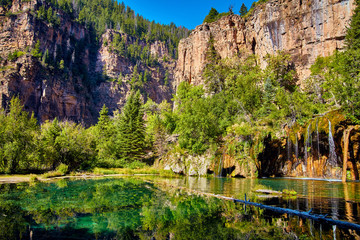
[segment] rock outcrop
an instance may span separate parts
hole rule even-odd
[[[271,0],[266,3],[257,5],[249,16],[243,18],[238,15],[232,15],[224,17],[217,21],[209,24],[205,23],[197,27],[188,38],[181,40],[179,47],[179,56],[175,75],[176,85],[183,81],[188,81],[196,85],[203,83],[202,74],[206,61],[206,53],[210,35],[214,40],[214,47],[222,59],[236,55],[241,55],[255,53],[259,58],[259,64],[264,68],[266,63],[264,57],[268,54],[275,54],[279,50],[290,54],[295,65],[300,81],[310,76],[310,67],[318,56],[328,56],[336,50],[341,50],[344,46],[346,27],[350,22],[354,6],[354,0]]]
[[[88,122],[93,118],[88,107],[89,92],[82,86],[86,85],[83,78],[77,74],[66,72],[57,68],[61,61],[68,56],[71,61],[64,61],[70,69],[75,63],[74,57],[81,58],[77,63],[89,67],[89,41],[86,29],[80,24],[70,20],[68,16],[62,12],[58,12],[59,26],[56,27],[37,18],[36,11],[42,4],[36,0],[26,1],[14,0],[9,10],[2,9],[0,32],[0,54],[1,58],[0,89],[0,97],[1,107],[5,107],[12,96],[19,96],[27,111],[34,112],[36,117],[41,121],[57,118]],[[39,42],[38,51],[43,53],[42,56],[35,56],[31,52]],[[81,50],[76,46],[80,43],[84,46]]]
[[[163,57],[169,53],[164,43],[157,41],[149,44],[114,30],[106,30],[97,45],[86,27],[70,18],[66,13],[57,9],[55,15],[59,22],[58,24],[50,23],[45,19],[38,16],[38,10],[43,6],[46,11],[51,7],[50,3],[39,0],[31,0],[27,1],[13,0],[11,7],[7,9],[0,7],[0,108],[6,108],[12,96],[19,96],[27,111],[33,112],[40,122],[57,117],[59,119],[65,119],[84,123],[88,125],[96,122],[101,107],[105,104],[111,112],[121,109],[131,88],[130,81],[136,64],[139,72],[147,71],[150,75],[148,81],[141,87],[144,98],[150,98],[158,103],[164,100],[171,101],[173,90],[173,74],[175,66],[175,61],[169,57]],[[113,38],[117,34],[126,40],[126,44],[132,44],[136,42],[143,47],[148,46],[150,54],[157,58],[157,66],[150,67],[138,62],[134,63],[127,58],[115,53],[110,49]],[[39,55],[33,54],[37,44]]]
[[[99,111],[104,103],[111,111],[119,109],[125,104],[127,95],[130,91],[131,87],[130,83],[132,75],[134,72],[135,65],[137,65],[137,71],[142,72],[147,71],[150,75],[149,82],[144,83],[143,90],[146,93],[145,96],[150,98],[155,102],[159,103],[165,100],[170,102],[172,98],[173,90],[172,84],[173,80],[173,74],[175,67],[175,61],[171,59],[164,61],[163,59],[164,55],[168,55],[168,51],[163,42],[156,41],[149,46],[151,56],[152,55],[157,59],[158,63],[157,67],[146,66],[142,64],[134,63],[128,59],[116,53],[112,48],[111,44],[116,34],[119,35],[127,45],[136,43],[137,39],[115,30],[107,30],[102,36],[100,43],[101,47],[98,51],[96,63],[96,72],[100,73],[104,73],[113,81],[102,82],[95,90],[95,100],[96,110]],[[142,41],[138,41],[138,44],[145,48],[146,42]],[[167,81],[165,83],[166,74],[168,72]]]

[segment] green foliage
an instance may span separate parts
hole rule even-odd
[[[188,29],[181,27],[177,27],[173,22],[169,25],[164,25],[149,21],[133,11],[130,7],[125,6],[125,4],[114,1],[90,0],[79,0],[75,1],[69,0],[57,0],[56,3],[61,9],[66,4],[72,7],[72,12],[79,13],[75,16],[79,22],[95,27],[98,40],[103,33],[104,33],[106,29],[113,29],[127,34],[130,36],[150,43],[158,40],[165,43],[169,50],[170,56],[173,58],[177,58],[177,47],[180,39],[188,35]],[[122,46],[117,46],[120,53],[122,53]]]
[[[41,132],[39,140],[39,161],[49,167],[53,169],[62,164],[66,164],[69,168],[69,170],[84,169],[91,167],[94,163],[95,158],[94,143],[93,135],[80,125],[69,122],[63,122],[59,123],[56,119],[51,122],[45,122],[41,127]]]
[[[269,133],[276,135],[281,132],[284,122],[303,121],[321,110],[314,104],[312,98],[301,91],[295,85],[296,75],[288,55],[281,53],[274,56],[268,56],[266,69],[261,70],[254,55],[245,58],[221,59],[217,55],[210,37],[207,59],[207,64],[203,74],[206,85],[193,87],[186,83],[180,84],[175,98],[176,114],[175,132],[179,134],[179,145],[192,153],[202,153],[212,145],[222,146],[225,134],[230,144],[237,137],[242,139],[239,146],[234,146],[233,152],[239,151],[237,155],[245,158],[254,157],[260,152],[262,139]]]
[[[179,134],[179,143],[181,147],[189,150],[194,153],[203,153],[208,148],[210,144],[216,142],[217,138],[227,127],[227,123],[225,115],[227,114],[226,108],[227,104],[227,100],[223,94],[212,97],[204,97],[204,91],[202,86],[191,86],[188,82],[184,82],[179,85],[175,99],[177,119],[175,132]]]
[[[62,163],[63,164],[61,164],[57,167],[56,171],[62,174],[63,175],[65,175],[68,171],[68,167],[67,165]]]
[[[360,49],[360,4],[359,0],[357,0],[355,1],[356,7],[352,16],[350,26],[347,30],[346,39],[346,44],[349,49]]]
[[[0,6],[6,8],[6,9],[10,8],[12,4],[12,0],[0,0]]]
[[[42,53],[40,49],[40,42],[38,39],[34,47],[31,51],[31,55],[36,58],[40,59],[42,57]]]
[[[11,98],[10,105],[8,111],[1,110],[0,115],[0,172],[13,173],[27,169],[33,165],[35,144],[33,140],[38,128],[36,121],[33,115],[29,116],[27,112],[23,111],[23,107],[18,98]]]
[[[219,13],[215,8],[211,8],[208,15],[205,18],[203,22],[204,23],[209,23],[213,22],[217,20],[217,15],[218,17]]]
[[[57,15],[56,10],[55,12],[51,6],[47,7],[45,5],[41,5],[43,6],[40,6],[37,12],[37,18],[38,18],[45,21],[51,25],[49,26],[55,26],[55,27],[60,25],[60,19]]]
[[[98,123],[93,127],[90,130],[95,136],[96,143],[97,161],[96,165],[105,167],[116,166],[115,161],[116,159],[115,154],[115,150],[116,146],[115,144],[117,133],[114,125],[114,121],[109,118],[108,108],[104,105],[100,111],[99,116]]]
[[[15,51],[11,53],[10,52],[7,59],[10,61],[13,61],[11,62],[15,61],[20,57],[26,54],[24,53],[26,52],[20,51]]]
[[[148,146],[153,149],[158,156],[162,156],[168,151],[167,146],[166,137],[174,131],[176,122],[172,118],[174,114],[172,111],[171,106],[168,102],[164,101],[158,105],[149,98],[144,106],[144,110],[146,114],[147,118],[146,129],[146,141]]]
[[[221,17],[226,16],[230,14],[229,12],[227,13],[219,13],[215,8],[211,8],[211,10],[210,10],[208,15],[205,18],[203,22],[204,23],[211,23],[216,21],[221,18]]]
[[[360,70],[360,44],[359,40],[360,28],[360,6],[358,1],[356,1],[356,6],[350,27],[347,32],[346,39],[346,50],[343,52],[336,52],[333,56],[325,58],[319,57],[311,68],[313,77],[311,82],[312,86],[316,86],[315,91],[308,90],[319,97],[319,102],[325,102],[330,106],[341,107],[352,121],[359,123],[360,121],[360,97],[358,93],[360,89],[360,80],[359,76]]]
[[[241,7],[239,12],[241,17],[244,17],[248,12],[248,10],[244,3],[242,3]]]
[[[145,127],[144,123],[142,106],[140,93],[138,90],[136,93],[132,92],[128,98],[126,103],[122,110],[122,115],[121,113],[120,119],[116,125],[118,131],[118,135],[116,141],[116,158],[126,162],[132,162],[140,159],[144,155],[145,145]]]

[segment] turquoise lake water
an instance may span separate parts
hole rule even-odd
[[[191,194],[187,191],[181,190],[177,186],[183,187],[200,192],[211,193],[243,199],[245,194],[253,201],[269,205],[304,211],[312,210],[314,214],[327,214],[331,218],[360,224],[360,183],[347,183],[312,180],[286,179],[244,179],[184,177],[180,178],[163,178],[151,176],[141,177],[110,178],[74,180],[61,180],[49,182],[9,184],[0,184],[0,239],[359,239],[360,232],[329,225],[273,212],[232,202],[202,195]],[[274,198],[253,192],[256,189],[270,189],[278,191],[285,189],[294,190],[298,193],[297,197],[278,196]]]

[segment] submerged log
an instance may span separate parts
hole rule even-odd
[[[328,223],[326,224],[336,225],[343,228],[346,228],[355,230],[360,231],[360,225],[358,224],[353,223],[339,220],[335,220],[331,218],[327,218],[327,215],[312,214],[311,212],[312,208],[309,212],[295,210],[291,209],[283,208],[271,206],[266,205],[249,201],[245,199],[245,200],[236,199],[231,197],[227,197],[219,195],[213,194],[207,194],[205,195],[213,196],[218,198],[232,201],[242,203],[246,205],[249,205],[269,210],[280,213],[286,213],[286,214],[298,216],[304,218],[310,219],[321,222]]]
[[[302,218],[312,219],[313,220],[333,225],[336,225],[343,228],[352,229],[360,232],[360,225],[353,223],[339,220],[335,220],[331,218],[327,218],[327,214],[323,215],[315,214],[311,214],[312,208],[308,212],[290,209],[271,206],[266,205],[258,203],[252,202],[246,198],[246,193],[245,196],[245,200],[236,199],[232,197],[228,197],[211,193],[207,193],[196,190],[191,189],[184,187],[177,186],[169,184],[164,184],[175,188],[185,190],[185,191],[195,193],[201,195],[209,196],[231,201],[245,204],[245,208],[247,204],[249,205],[276,212],[281,213],[285,213],[291,215],[298,216]]]
[[[278,191],[270,190],[266,189],[260,189],[253,191],[257,193],[273,194],[280,194],[281,196],[282,192]]]

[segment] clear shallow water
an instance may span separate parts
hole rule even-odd
[[[202,178],[188,177],[179,179],[157,179],[157,181],[166,183],[175,186],[182,186],[202,192],[211,193],[232,197],[239,199],[244,199],[245,195],[253,201],[260,202],[265,204],[304,211],[309,211],[311,208],[313,213],[320,214],[327,214],[336,220],[343,220],[355,223],[360,224],[360,182],[349,182],[345,183],[334,181],[308,180],[298,179],[286,179],[282,178],[268,179],[246,179],[224,178]],[[296,198],[288,197],[272,198],[260,197],[265,195],[263,194],[254,193],[254,189],[269,189],[277,191],[281,191],[285,189],[294,190],[299,194]]]
[[[169,179],[154,177],[144,177],[140,178],[115,178],[91,180],[62,180],[50,183],[23,184],[0,184],[0,239],[358,239],[360,232],[330,226],[299,218],[248,207],[214,198],[190,195],[172,186],[182,186],[200,191],[230,196],[243,199],[245,192],[254,201],[293,209],[306,210],[313,208],[314,213],[329,213],[332,217],[359,223],[359,183],[350,183],[344,184],[335,182],[283,179],[237,179],[215,178],[177,178]],[[274,190],[293,189],[302,195],[297,198],[279,198],[265,199],[257,197],[251,190],[260,187],[266,187]]]

